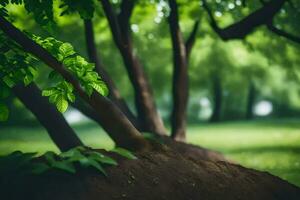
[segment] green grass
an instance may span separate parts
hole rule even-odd
[[[188,129],[188,141],[194,144],[217,150],[225,154],[225,156],[245,166],[263,171],[267,171],[299,186],[300,186],[300,120],[277,120],[275,121],[236,122],[221,123],[219,124],[205,124],[197,126],[190,126]],[[13,151],[18,150],[29,152],[37,152],[41,153],[49,150],[58,151],[42,128],[33,128],[15,127],[11,128],[0,129],[0,154],[7,154]],[[103,132],[103,131],[93,124],[87,125],[75,128],[82,140],[87,144],[96,148],[112,148],[113,143]]]
[[[267,171],[284,179],[296,185],[300,186],[300,123],[296,120],[289,120],[287,121],[272,121],[229,123],[190,127],[188,137],[188,141],[194,144],[217,150],[225,154],[226,157],[235,161],[245,166],[263,171]]]

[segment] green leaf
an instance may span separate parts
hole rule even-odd
[[[51,151],[47,152],[43,155],[49,164],[51,168],[55,168],[63,170],[71,173],[75,173],[76,172],[75,168],[72,163],[66,160],[58,161],[56,159],[57,155],[53,152],[49,152]]]
[[[24,81],[23,79],[25,86],[27,86],[32,82],[34,78],[33,75],[29,74],[28,74],[24,77]]]
[[[36,77],[38,74],[37,70],[33,67],[29,67],[27,68],[29,72],[30,70],[31,75],[34,77]]]
[[[22,169],[26,167],[24,166],[28,166],[29,163],[33,158],[36,153],[23,153],[20,151],[16,151],[4,157],[0,157],[0,171],[1,175],[7,173],[15,173],[20,169]]]
[[[63,113],[67,110],[68,106],[68,101],[65,100],[63,95],[59,95],[56,100],[56,106],[59,112],[60,111],[62,113]]]
[[[71,173],[75,173],[76,171],[75,167],[74,167],[73,163],[66,161],[57,161],[53,163],[52,166],[54,168],[55,168]]]
[[[57,91],[53,88],[49,89],[46,89],[42,91],[42,96],[50,96],[56,93]]]
[[[115,160],[109,157],[97,152],[92,152],[88,158],[91,159],[95,160],[101,163],[110,165],[117,166],[118,164]]]
[[[9,96],[11,92],[10,93],[10,88],[9,88],[5,85],[4,84],[0,84],[0,99],[4,99],[8,97],[9,97]]]
[[[5,84],[10,88],[14,87],[15,85],[15,83],[13,79],[12,79],[7,75],[8,76],[4,76],[2,79]]]
[[[75,53],[73,48],[71,44],[69,43],[63,43],[59,48],[59,52],[63,57],[63,58],[73,55]]]
[[[84,87],[85,91],[89,97],[90,96],[91,96],[93,92],[93,87],[88,84],[85,84]]]
[[[55,104],[56,102],[56,100],[59,95],[58,94],[54,94],[49,97],[49,102]]]
[[[67,97],[70,102],[75,102],[75,95],[72,93],[67,93]]]
[[[32,163],[31,169],[31,173],[36,174],[38,175],[43,173],[49,170],[50,168],[51,170],[51,167],[44,163],[34,163],[33,165]]]
[[[137,159],[137,157],[131,152],[123,148],[118,147],[110,151],[113,152],[114,152],[120,155],[129,159]]]
[[[69,158],[68,162],[69,160],[70,162],[77,161],[78,161],[83,158],[86,157],[76,148],[72,148],[74,149],[70,149],[69,151],[64,152],[60,154],[60,157],[65,158]]]
[[[95,168],[106,176],[107,176],[107,175],[103,167],[97,162],[93,160],[89,159],[88,160],[89,165]]]
[[[99,93],[104,96],[106,96],[108,93],[108,89],[104,82],[100,81],[95,82],[91,83],[91,86]]]
[[[59,81],[63,80],[62,76],[57,72],[54,70],[50,72],[48,76],[49,79],[53,81]]]
[[[9,116],[9,110],[5,104],[0,103],[0,121],[7,121],[7,120]]]
[[[45,153],[44,152],[43,157],[45,157],[46,160],[51,164],[55,162],[56,162],[55,156],[56,158],[57,155],[53,152],[49,151]]]
[[[96,161],[92,159],[86,158],[87,157],[83,158],[79,161],[81,166],[84,167],[93,167],[95,168],[106,176],[107,176],[107,175],[103,167]]]

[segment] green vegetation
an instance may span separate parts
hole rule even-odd
[[[34,160],[36,153],[24,153],[20,151],[15,151],[5,156],[0,156],[0,174],[2,177],[9,178],[16,174],[34,174],[38,175],[52,170],[62,170],[62,171],[74,174],[79,165],[82,168],[93,168],[97,170],[103,174],[103,175],[107,176],[106,172],[103,166],[116,166],[118,165],[117,161],[110,157],[99,152],[93,151],[83,146],[78,146],[67,151],[59,154],[57,154],[51,151],[48,151],[38,158],[45,160],[43,162],[39,162],[36,160]],[[128,159],[137,159],[130,151],[118,147],[111,150],[113,152]]]
[[[287,120],[244,122],[231,122],[215,124],[205,124],[197,126],[191,126],[188,130],[188,141],[192,143],[220,151],[224,153],[228,158],[233,160],[242,165],[264,171],[267,171],[299,186],[300,186],[300,163],[299,159],[300,153],[300,127],[299,120]],[[0,153],[4,155],[16,150],[21,150],[27,152],[38,151],[42,153],[50,150],[57,151],[57,149],[49,139],[45,131],[40,128],[27,128],[22,127],[18,128],[9,128],[1,129],[0,140]],[[98,128],[93,124],[87,124],[75,128],[80,134],[80,138],[88,145],[97,148],[101,148],[112,149],[113,143],[103,132],[99,132]]]

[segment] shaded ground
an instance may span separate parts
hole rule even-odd
[[[175,200],[201,199],[210,200],[216,199],[231,200],[272,200],[300,199],[300,189],[286,182],[268,174],[244,168],[240,166],[221,162],[198,161],[197,163],[184,158],[177,154],[169,151],[161,152],[149,152],[138,155],[139,159],[135,160],[121,160],[119,166],[106,169],[109,176],[105,177],[98,172],[87,170],[81,170],[76,176],[56,171],[40,176],[28,176],[17,181],[16,185],[10,185],[6,183],[4,187],[0,185],[1,196],[5,199],[17,200],[21,199],[30,200],[79,200],[122,199],[135,200],[139,199],[148,200],[166,200],[170,199]]]
[[[300,186],[300,150],[300,120],[279,120],[275,121],[270,121],[223,123],[211,125],[204,124],[199,126],[193,126],[188,128],[188,140],[194,144],[218,150],[225,154],[228,158],[232,159],[245,166],[269,172],[299,186]],[[49,150],[56,150],[45,133],[41,128],[12,128],[0,130],[0,154],[6,154],[17,149],[25,151],[38,151],[43,152]],[[98,148],[110,148],[113,144],[110,139],[99,131],[98,127],[92,125],[76,127],[81,138],[86,142],[92,146]]]

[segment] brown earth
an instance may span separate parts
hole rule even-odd
[[[116,157],[119,161],[119,165],[115,167],[110,167],[106,168],[108,175],[107,177],[91,169],[79,170],[76,175],[67,174],[63,172],[53,171],[40,176],[25,176],[13,185],[9,183],[1,184],[0,191],[0,199],[7,200],[98,200],[114,199],[135,200],[225,200],[294,200],[300,200],[300,189],[278,178],[267,173],[245,168],[241,166],[222,161],[213,161],[188,159],[169,149],[165,150],[137,153],[138,160],[128,160]]]

